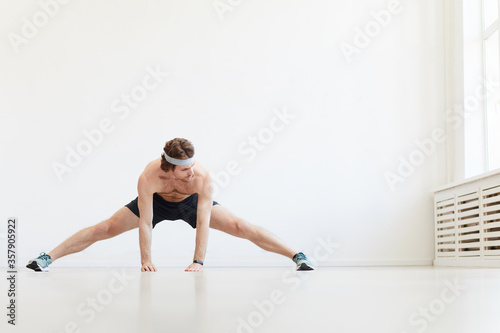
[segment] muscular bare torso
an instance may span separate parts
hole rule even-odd
[[[149,189],[148,193],[157,193],[166,200],[172,202],[179,202],[185,199],[192,194],[208,190],[206,187],[209,183],[209,173],[197,160],[194,164],[185,166],[177,166],[175,171],[164,172],[161,168],[161,159],[157,159],[149,163],[141,175],[140,180],[145,182],[144,185]]]

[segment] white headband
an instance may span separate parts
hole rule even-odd
[[[190,164],[194,161],[194,157],[186,159],[176,159],[169,156],[164,152],[162,152],[162,156],[166,159],[165,160],[171,164],[179,166],[189,165]]]

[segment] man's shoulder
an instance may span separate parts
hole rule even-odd
[[[161,162],[160,158],[153,160],[148,163],[145,168],[145,170],[152,169],[156,169],[160,168],[161,164]]]
[[[211,180],[211,176],[209,171],[200,163],[196,162],[195,167],[195,171],[196,173],[203,182],[209,181]]]
[[[141,178],[143,175],[148,176],[149,176],[153,174],[157,174],[160,167],[161,167],[161,163],[158,158],[157,160],[154,160],[148,163],[141,174]]]
[[[207,194],[212,192],[212,179],[210,173],[207,169],[200,165],[197,166],[202,168],[198,169],[200,170],[196,170],[198,177],[195,187],[196,187],[196,191],[199,195],[203,195],[204,196]],[[209,196],[211,197],[211,193]]]
[[[153,182],[153,180],[157,178],[157,174],[158,170],[157,171],[158,165],[158,160],[154,160],[147,164],[143,171],[139,177],[139,186],[145,186]]]

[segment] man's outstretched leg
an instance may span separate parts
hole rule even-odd
[[[123,207],[114,214],[111,218],[93,226],[84,229],[73,235],[47,254],[43,253],[37,258],[30,261],[26,267],[37,271],[48,271],[48,266],[54,261],[64,256],[81,251],[97,241],[114,237],[124,232],[138,227],[139,218],[130,211],[127,207]]]
[[[298,252],[291,248],[270,232],[262,227],[253,225],[234,215],[226,208],[220,205],[215,205],[212,209],[210,224],[211,228],[225,232],[234,236],[250,240],[264,250],[280,254],[292,259],[297,264],[297,270],[313,270],[312,264],[304,253]]]

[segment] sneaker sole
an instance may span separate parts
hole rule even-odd
[[[310,266],[305,263],[302,263],[297,269],[297,271],[307,271],[314,270],[314,268]]]
[[[48,267],[44,268],[40,267],[36,261],[32,261],[26,265],[26,267],[33,270],[37,272],[47,272],[49,271]]]

